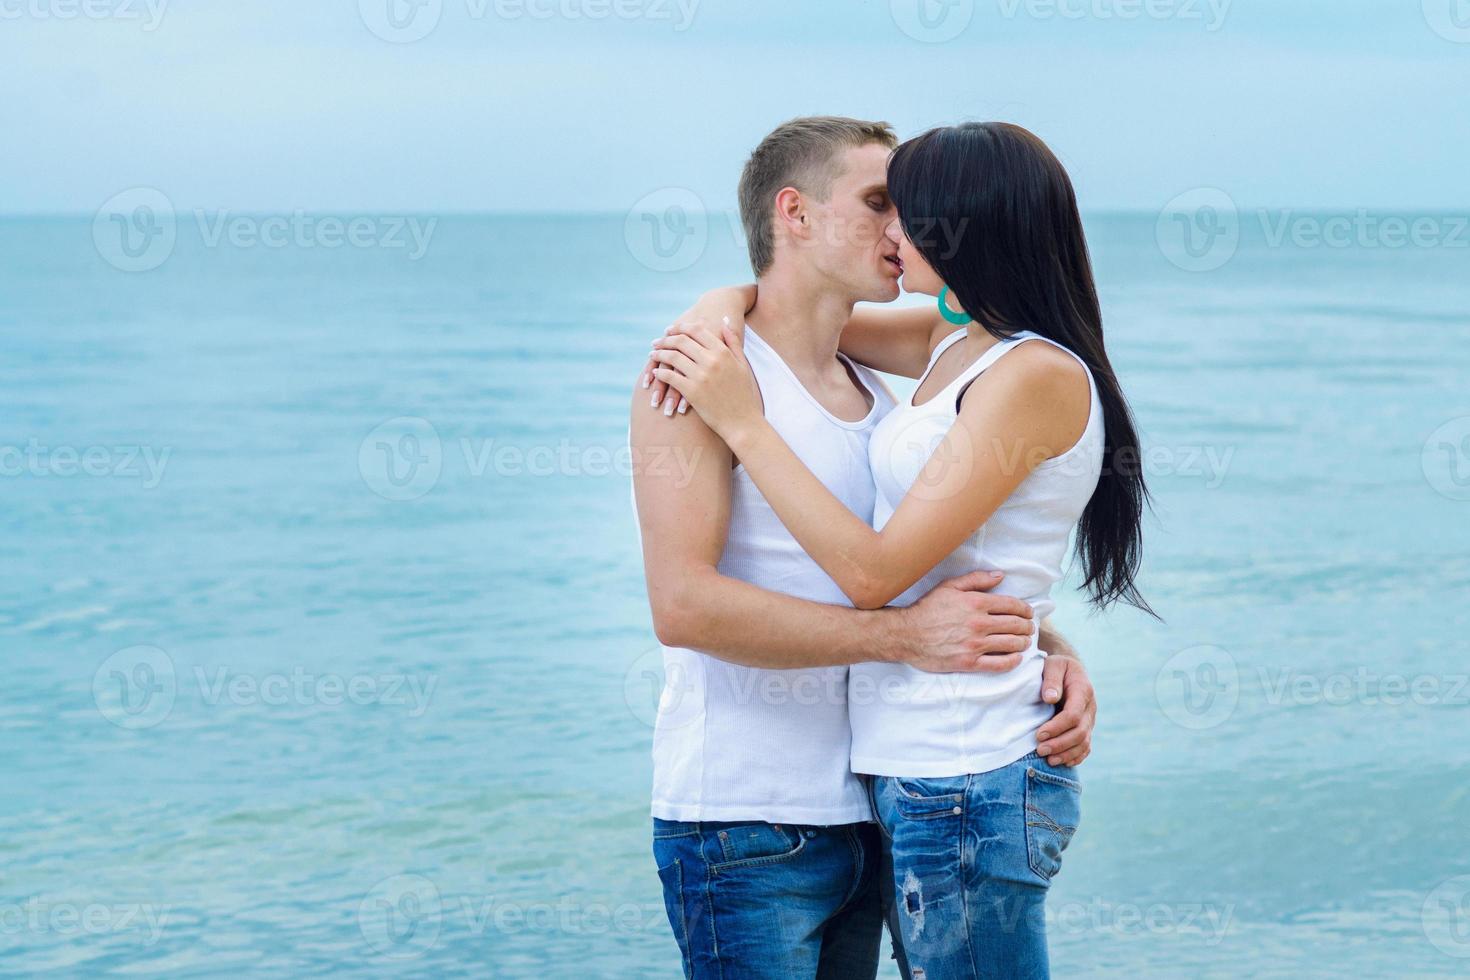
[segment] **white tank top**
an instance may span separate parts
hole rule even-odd
[[[853,736],[852,767],[855,772],[892,776],[941,777],[985,772],[1010,764],[1036,748],[1035,732],[1055,711],[1040,699],[1044,656],[1034,638],[1019,667],[1003,674],[927,674],[904,665],[868,663],[852,667],[848,696]],[[1092,409],[1083,434],[1070,450],[1039,465],[1008,497],[986,523],[949,556],[892,603],[910,605],[941,581],[977,570],[999,570],[1006,576],[996,593],[1019,597],[1033,606],[1038,622],[1055,609],[1050,590],[1062,578],[1071,534],[1099,482],[1105,429],[1096,386],[1089,370]],[[1004,355],[1028,340],[1053,343],[1028,331],[994,345],[944,389],[916,408],[911,398],[894,410],[875,428],[869,449],[877,491],[874,526],[881,530],[912,486],[923,477],[932,486],[940,475],[926,466],[945,466],[945,460],[930,457],[956,421],[958,401],[966,386]],[[962,329],[942,341],[931,356],[926,376],[942,353],[966,336]]]
[[[664,647],[665,678],[654,735],[653,817],[672,820],[748,820],[825,825],[869,820],[870,811],[863,785],[847,768],[851,744],[847,699],[848,667],[789,670],[758,669],[737,665],[692,650]],[[871,370],[847,362],[872,397],[872,409],[862,421],[846,422],[830,414],[806,389],[774,350],[748,326],[743,347],[761,390],[766,418],[813,474],[858,517],[871,523],[875,498],[867,445],[875,425],[894,405],[893,395]],[[741,465],[733,469],[729,538],[718,566],[720,573],[770,590],[821,603],[850,605],[842,591],[792,537]]]

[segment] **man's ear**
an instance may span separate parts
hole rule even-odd
[[[810,237],[811,227],[805,202],[800,191],[793,187],[788,186],[779,191],[775,199],[775,212],[776,226],[781,234],[795,241],[804,241]]]

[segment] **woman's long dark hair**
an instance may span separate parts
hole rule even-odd
[[[907,236],[949,287],[963,308],[994,337],[1003,340],[1022,330],[1031,330],[1073,351],[1091,370],[1099,394],[1106,426],[1101,479],[1080,520],[1076,543],[1089,598],[1100,608],[1121,600],[1153,614],[1135,584],[1141,558],[1141,516],[1149,498],[1140,465],[1139,442],[1132,415],[1105,350],[1101,314],[1083,228],[1072,184],[1060,161],[1037,136],[1013,124],[990,122],[935,128],[898,146],[888,165],[888,187]]]

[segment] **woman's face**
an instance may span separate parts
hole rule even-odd
[[[902,270],[901,283],[904,291],[937,296],[944,284],[936,272],[910,240],[903,228],[901,221],[896,218],[886,228],[886,235],[897,244]]]

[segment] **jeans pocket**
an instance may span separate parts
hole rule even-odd
[[[658,818],[653,818],[653,838],[655,842],[672,840],[676,839],[697,837],[699,833],[699,827],[697,823],[681,821],[671,821]]]
[[[685,977],[692,978],[692,967],[682,891],[682,867],[677,857],[669,865],[658,868],[658,874],[661,882],[666,913],[679,948]]]
[[[890,786],[894,807],[903,818],[924,820],[960,816],[963,812],[963,804],[968,784],[968,776],[931,779],[900,777],[890,777]]]
[[[773,863],[793,857],[802,851],[807,841],[807,836],[798,829],[789,825],[760,823],[728,826],[716,832],[723,860],[710,866],[711,871],[717,872],[741,867]]]
[[[1062,855],[1073,836],[1080,820],[1081,783],[1053,771],[1027,767],[1024,810],[1027,851],[1030,869],[1041,878],[1049,882],[1060,871]]]

